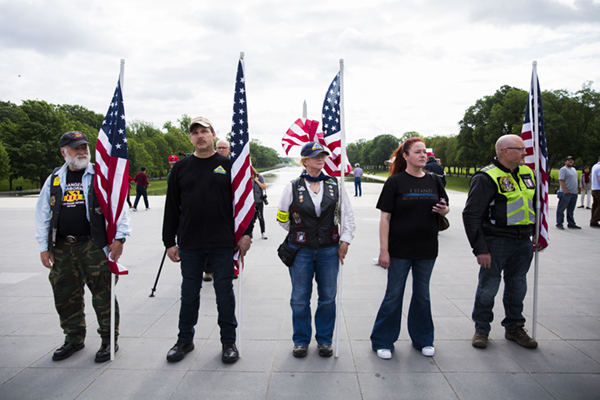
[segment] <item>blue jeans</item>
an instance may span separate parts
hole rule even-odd
[[[387,349],[394,351],[394,344],[399,337],[401,324],[403,296],[409,271],[412,267],[413,291],[408,316],[408,330],[414,347],[420,350],[424,347],[433,346],[434,336],[434,327],[431,313],[430,292],[430,279],[436,259],[416,260],[392,258],[390,260],[386,293],[377,315],[370,339],[374,350]]]
[[[527,282],[526,275],[529,269],[533,255],[533,244],[529,238],[512,238],[488,237],[486,241],[491,255],[491,268],[480,268],[478,284],[472,318],[475,323],[475,330],[487,333],[491,330],[491,324],[493,317],[494,300],[499,288],[502,271],[504,271],[504,288],[503,303],[505,311],[505,317],[501,323],[507,331],[515,330],[517,326],[525,323],[525,319],[522,314],[523,308],[523,303],[527,290]]]
[[[361,181],[361,177],[355,177],[354,180],[355,192],[355,196],[362,196],[362,190]]]
[[[567,214],[567,220],[568,226],[575,226],[576,224],[574,218],[574,210],[576,206],[578,194],[576,193],[570,193],[558,192],[556,196],[560,199],[557,207],[556,226],[563,226],[564,220],[564,212],[566,208]]]
[[[310,342],[312,333],[311,324],[311,309],[310,305],[313,277],[317,281],[318,303],[315,315],[316,339],[317,343],[331,345],[335,322],[336,308],[337,278],[339,269],[338,244],[314,250],[303,247],[298,251],[293,264],[289,269],[292,285],[292,290],[290,303],[292,311],[293,332],[293,339],[294,345],[301,345],[308,346]],[[291,249],[298,249],[296,245],[290,244]]]
[[[237,323],[235,315],[235,298],[232,281],[233,277],[233,248],[215,248],[217,249],[180,250],[182,280],[181,291],[181,301],[179,319],[179,330],[178,341],[192,344],[195,331],[193,327],[197,324],[200,301],[200,291],[202,287],[203,272],[207,259],[210,259],[213,272],[214,286],[216,295],[218,318],[222,343],[234,343],[236,339],[236,331]]]

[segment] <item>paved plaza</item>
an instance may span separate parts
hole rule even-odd
[[[116,288],[121,310],[120,348],[114,361],[97,365],[93,357],[101,344],[90,296],[86,295],[88,333],[85,348],[64,361],[52,362],[52,353],[64,340],[54,306],[47,271],[40,262],[34,223],[35,198],[0,197],[0,399],[327,399],[600,399],[600,232],[589,227],[590,210],[576,209],[575,218],[582,231],[554,229],[556,198],[552,194],[550,208],[550,247],[540,255],[537,339],[540,347],[531,351],[505,339],[500,322],[504,316],[500,294],[497,298],[489,348],[482,350],[471,347],[473,324],[470,318],[477,282],[478,268],[462,226],[461,213],[467,194],[449,191],[451,228],[440,234],[440,252],[432,276],[431,297],[435,328],[435,357],[427,358],[411,347],[403,317],[401,335],[392,360],[383,361],[371,349],[369,336],[386,287],[386,272],[371,262],[379,250],[378,228],[379,212],[375,207],[382,184],[364,182],[362,197],[351,197],[357,228],[343,271],[339,358],[320,358],[312,341],[307,358],[297,359],[292,356],[292,327],[289,301],[291,286],[287,269],[277,257],[276,250],[286,234],[274,220],[280,190],[298,171],[287,172],[265,173],[269,190],[269,205],[265,207],[268,240],[261,240],[258,225],[243,275],[241,327],[238,331],[241,359],[233,365],[222,364],[214,291],[210,282],[204,285],[194,350],[178,363],[168,363],[164,357],[176,340],[181,276],[178,265],[166,259],[154,298],[149,297],[164,251],[161,239],[164,196],[149,197],[151,210],[132,213],[133,234],[128,238],[121,261],[131,273],[121,278]],[[525,302],[526,328],[532,332],[533,288],[533,264],[529,276],[529,291]],[[409,282],[404,304],[406,317],[411,290]],[[353,185],[347,182],[346,189],[353,196]],[[239,300],[238,281],[233,282]]]

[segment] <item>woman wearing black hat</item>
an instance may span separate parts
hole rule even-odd
[[[313,277],[317,281],[318,303],[315,315],[316,339],[320,357],[329,357],[333,354],[332,347],[332,340],[335,323],[337,282],[339,262],[344,260],[355,229],[353,212],[347,193],[344,193],[344,217],[343,232],[339,233],[340,193],[337,179],[326,175],[322,171],[329,153],[320,143],[310,142],[303,146],[301,153],[301,162],[305,169],[300,176],[285,187],[278,205],[277,219],[280,225],[289,232],[287,240],[292,250],[298,250],[292,266],[289,268],[292,284],[291,304],[293,323],[293,356],[300,358],[306,356],[311,337],[311,311],[310,304]]]

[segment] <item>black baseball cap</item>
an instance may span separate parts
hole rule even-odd
[[[85,134],[78,132],[74,131],[70,131],[63,134],[60,139],[59,144],[60,147],[64,147],[67,146],[72,147],[76,147],[82,144],[89,144],[88,138]]]
[[[320,143],[314,142],[308,142],[302,147],[301,154],[302,157],[314,157],[321,153],[324,153],[328,155],[330,154],[328,150],[322,145]]]

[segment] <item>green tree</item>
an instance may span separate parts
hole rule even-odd
[[[9,177],[10,169],[10,159],[8,153],[2,144],[2,142],[0,142],[0,180],[3,180],[8,178]]]
[[[98,114],[82,106],[78,105],[72,105],[65,104],[57,106],[57,110],[63,112],[66,117],[69,121],[78,122],[82,124],[85,124],[91,128],[97,133],[100,129],[102,125],[104,118],[103,114]]]
[[[373,140],[365,143],[360,152],[360,156],[361,164],[379,169],[385,168],[384,163],[397,148],[401,142],[394,135],[386,134],[376,136]]]
[[[360,139],[355,142],[350,143],[347,145],[347,149],[348,159],[351,165],[355,165],[356,162],[361,163],[360,154],[362,149],[367,142],[365,139]]]
[[[22,177],[38,183],[40,186],[53,169],[64,162],[59,150],[59,139],[61,135],[69,130],[69,123],[63,112],[55,109],[53,105],[44,101],[34,100],[25,100],[12,117],[0,124],[0,137],[11,160],[11,165],[9,177],[9,183],[12,190],[12,180],[18,177]]]
[[[487,164],[495,155],[495,143],[500,136],[507,134],[519,134],[522,126],[524,111],[527,100],[527,92],[505,85],[500,88],[494,95],[477,100],[475,104],[467,109],[463,118],[459,123],[460,129],[458,136],[458,146],[457,161],[460,167],[475,167]]]

